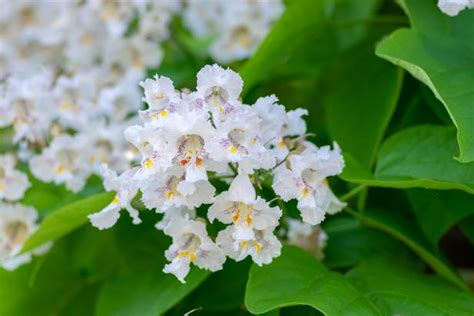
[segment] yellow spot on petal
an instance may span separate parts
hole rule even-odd
[[[238,152],[238,148],[236,146],[232,145],[229,147],[229,149],[230,153],[235,154]]]
[[[193,261],[197,259],[197,255],[194,253],[190,253],[188,256],[190,261]]]
[[[150,119],[155,120],[159,117],[157,115],[156,113],[152,113],[148,115]]]
[[[151,168],[152,166],[153,168],[154,162],[151,158],[147,158],[143,163],[144,167],[147,169]]]
[[[116,204],[118,204],[120,200],[119,199],[118,195],[115,195],[115,196],[112,201],[111,203]]]
[[[62,166],[57,166],[56,170],[56,174],[59,175],[61,175],[63,172],[64,174],[65,168]]]
[[[168,111],[166,110],[164,110],[160,112],[161,117],[166,117],[168,115]]]
[[[225,108],[223,106],[219,106],[218,109],[220,113],[224,112]]]
[[[300,193],[302,196],[306,198],[307,197],[311,194],[311,189],[309,187],[305,186],[306,187],[302,188]]]
[[[171,191],[167,191],[169,192],[166,192],[166,198],[169,200],[173,199],[174,195],[175,197],[175,192]]]
[[[90,164],[94,164],[96,160],[96,157],[93,155],[89,156],[89,160],[88,158]]]
[[[283,139],[282,139],[278,142],[277,146],[281,148],[285,148],[286,146],[285,140]]]
[[[248,243],[247,241],[241,241],[240,246],[242,250],[244,248],[247,247]]]
[[[328,185],[328,181],[326,178],[322,180],[322,182],[324,185]]]
[[[261,250],[262,246],[259,242],[255,242],[254,240],[253,245],[255,248],[256,252],[259,252]]]
[[[256,145],[257,144],[257,140],[255,137],[252,141],[252,145]]]

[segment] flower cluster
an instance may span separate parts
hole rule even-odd
[[[43,181],[64,184],[73,192],[81,191],[91,173],[99,173],[101,163],[106,163],[120,171],[126,170],[134,156],[126,142],[119,136],[130,123],[129,114],[137,111],[142,106],[140,94],[137,84],[145,75],[147,68],[159,65],[163,55],[160,43],[168,37],[168,24],[177,6],[175,1],[93,1],[69,1],[52,4],[47,1],[18,1],[7,3],[8,7],[0,17],[1,36],[0,61],[2,68],[0,75],[0,127],[13,126],[15,143],[19,145],[19,157],[24,161],[28,161],[33,175]],[[134,19],[140,21],[131,29]]]
[[[306,140],[306,126],[302,116],[307,115],[307,110],[299,109],[287,112],[274,96],[259,98],[254,105],[243,104],[240,98],[243,82],[237,73],[216,65],[209,65],[198,71],[196,91],[178,92],[169,78],[156,76],[141,83],[145,93],[144,99],[149,108],[140,112],[141,124],[129,127],[125,132],[126,139],[141,153],[141,164],[118,175],[104,167],[106,189],[118,192],[112,203],[103,210],[90,216],[92,224],[101,229],[109,228],[118,220],[120,208],[126,208],[135,223],[139,223],[138,212],[131,206],[131,201],[140,189],[142,202],[148,208],[164,214],[163,220],[156,226],[172,237],[173,243],[165,253],[170,262],[165,268],[165,272],[174,274],[183,282],[192,264],[213,271],[221,269],[226,256],[238,261],[250,256],[256,264],[267,264],[280,254],[281,244],[274,232],[283,213],[280,207],[271,205],[263,196],[263,190],[272,188],[280,201],[297,200],[303,221],[315,226],[323,221],[326,213],[333,214],[345,206],[335,197],[328,185],[327,177],[339,174],[345,163],[337,145],[319,147]],[[208,204],[207,219],[211,222],[216,220],[226,225],[213,241],[206,232],[206,219],[196,217],[196,209]],[[216,184],[229,185],[227,190],[216,192]]]
[[[25,206],[17,202],[22,199],[26,190],[31,186],[27,176],[22,172],[16,169],[16,158],[12,155],[7,155],[0,155],[0,267],[9,270],[15,269],[18,266],[31,260],[31,256],[40,254],[46,251],[50,247],[47,245],[37,248],[32,251],[20,254],[23,245],[26,240],[37,228],[37,213],[34,208]]]
[[[455,16],[459,14],[459,12],[468,8],[470,9],[474,8],[474,0],[438,0],[438,6],[442,12],[450,16]]]
[[[214,60],[224,64],[249,57],[259,45],[270,30],[272,25],[280,16],[284,10],[282,0],[262,0],[224,1],[212,1],[190,0],[184,10],[183,18],[185,23],[194,35],[201,38],[212,38],[212,43],[210,49],[210,53]]]

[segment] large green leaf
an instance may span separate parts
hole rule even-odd
[[[368,18],[378,7],[379,0],[361,0],[357,2],[350,0],[296,0],[289,3],[283,15],[273,28],[254,55],[240,71],[245,83],[244,88],[244,95],[260,82],[276,75],[285,76],[315,75],[339,52],[351,45],[363,35],[365,25],[338,28],[339,23]]]
[[[411,21],[412,29],[402,29],[398,30],[384,40],[378,45],[376,54],[404,68],[417,78],[429,86],[438,99],[444,104],[458,130],[457,137],[460,152],[459,161],[468,162],[474,161],[474,40],[474,10],[466,10],[456,17],[449,17],[443,14],[436,6],[436,1],[400,0]],[[455,154],[458,150],[452,150],[451,155]]]
[[[138,315],[145,316],[154,316],[162,314],[184,298],[188,294],[193,290],[208,276],[209,272],[194,268],[186,278],[186,284],[181,284],[174,276],[161,272],[162,266],[153,266],[146,270],[139,271],[135,274],[131,274],[120,277],[106,284],[101,292],[97,303],[96,316],[103,316],[110,315],[117,316],[121,315],[126,316]]]
[[[454,225],[463,219],[474,214],[474,196],[460,191],[448,190],[450,191],[437,191],[421,189],[410,189],[407,193],[420,227],[433,245],[437,246],[439,239]]]
[[[353,314],[358,315],[380,315],[376,307],[338,273],[330,272],[318,261],[308,253],[300,249],[288,246],[283,248],[281,256],[275,259],[271,264],[261,267],[255,265],[251,268],[245,296],[245,303],[249,311],[253,313],[263,313],[280,307],[296,305],[309,305],[327,315]]]
[[[31,264],[22,266],[11,272],[0,269],[0,315],[5,316],[34,315],[82,315],[92,315],[95,307],[95,299],[100,282],[107,278],[115,268],[118,262],[116,249],[110,246],[114,236],[109,232],[101,232],[91,227],[77,231],[65,238],[58,241],[50,251],[41,257],[35,257]]]
[[[405,244],[431,267],[435,271],[440,275],[449,280],[460,287],[465,287],[465,285],[459,277],[451,268],[447,262],[443,259],[435,248],[431,246],[427,239],[410,218],[406,218],[405,214],[392,212],[381,210],[368,210],[362,213],[352,211],[348,209],[347,211],[369,226],[383,231],[387,233]]]
[[[392,65],[376,57],[373,52],[373,43],[369,41],[352,49],[338,59],[328,71],[323,81],[324,91],[322,102],[327,115],[327,125],[331,138],[338,142],[345,152],[350,153],[365,166],[371,166],[375,157],[376,152],[396,106],[401,88],[403,71],[399,68]],[[354,74],[357,74],[357,80],[354,79]]]
[[[340,215],[326,219],[322,226],[328,237],[327,245],[324,249],[325,257],[323,263],[330,268],[345,268],[353,266],[362,261],[375,256],[385,256],[391,254],[396,253],[401,255],[409,251],[401,242],[385,233],[378,230],[366,227],[358,220],[353,217],[346,214],[340,214]]]
[[[452,158],[452,152],[456,146],[454,128],[441,126],[418,126],[400,131],[385,141],[381,148],[375,170],[373,175],[350,155],[346,155],[346,168],[341,176],[344,180],[373,186],[401,188],[421,187],[435,189],[459,189],[474,194],[474,163],[460,163]]]
[[[470,293],[457,288],[436,276],[424,275],[412,265],[404,263],[400,258],[394,257],[367,261],[349,272],[347,276],[366,297],[374,302],[384,315],[414,315],[418,316],[445,315],[472,315],[474,308],[474,296]]]
[[[102,209],[110,203],[115,193],[111,192],[105,192],[68,204],[53,212],[45,218],[38,229],[27,241],[22,251],[27,251],[35,248],[47,242],[55,240],[67,234],[85,224],[88,220],[87,215],[100,211]]]
[[[181,284],[173,275],[165,274],[162,270],[166,262],[164,252],[172,240],[154,227],[157,215],[150,212],[145,212],[142,217],[143,221],[142,225],[133,225],[127,220],[120,220],[114,227],[116,246],[120,250],[121,258],[121,266],[117,275],[107,282],[101,290],[97,301],[96,310],[96,316],[111,315],[139,315],[143,316],[150,315],[161,315],[179,302],[205,280],[210,272],[204,270],[200,270],[194,267],[186,278],[186,284]],[[194,306],[189,309],[200,307]]]

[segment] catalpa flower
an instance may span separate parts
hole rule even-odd
[[[170,222],[164,230],[164,233],[172,238],[172,244],[165,253],[166,258],[172,262],[166,265],[163,271],[166,273],[172,273],[183,283],[185,283],[184,279],[190,270],[190,264],[192,263],[202,269],[206,269],[213,272],[221,269],[226,259],[225,255],[222,251],[209,237],[204,223],[198,220],[192,220],[187,218],[175,217]]]
[[[280,256],[282,244],[273,233],[273,228],[269,228],[262,230],[255,230],[253,239],[247,240],[236,240],[234,236],[236,235],[235,231],[236,227],[232,226],[229,226],[218,234],[216,241],[219,246],[224,252],[228,256],[237,261],[244,260],[247,256],[251,256],[252,260],[258,265],[269,264],[274,258]]]
[[[171,208],[180,207],[184,206],[190,208],[198,207],[204,204],[212,203],[215,193],[215,189],[208,181],[202,180],[195,182],[189,182],[185,180],[185,171],[181,168],[176,167],[169,170],[165,173],[160,174],[155,178],[146,180],[141,187],[142,193],[142,200],[146,207],[150,209],[156,209],[157,212],[163,212]]]
[[[27,239],[34,233],[37,228],[36,222],[38,217],[36,209],[19,204],[1,203],[0,201],[0,267],[1,267],[7,270],[13,270],[23,264],[30,262],[33,255],[41,255],[49,249],[51,244],[46,244],[26,253],[20,254],[21,251]]]
[[[119,176],[105,165],[104,164],[102,173],[104,178],[104,186],[107,191],[115,191],[116,194],[111,203],[101,211],[88,216],[93,226],[94,226],[100,229],[106,229],[111,227],[116,223],[120,216],[120,209],[126,209],[132,219],[134,224],[139,224],[141,221],[138,215],[138,211],[131,205],[131,202],[138,192],[138,188],[137,184],[133,179],[133,174],[136,172],[133,169],[126,171]]]
[[[275,191],[285,202],[294,199],[298,199],[298,208],[301,212],[303,220],[309,224],[316,225],[323,221],[326,213],[333,214],[341,210],[346,205],[336,198],[329,187],[326,178],[341,173],[344,166],[344,162],[338,146],[334,144],[334,150],[330,150],[327,145],[318,149],[309,148],[301,154],[292,155],[288,158],[287,162],[275,170],[275,176],[273,186]]]
[[[237,100],[239,99],[243,84],[242,80],[239,75],[229,69],[224,69],[217,65],[207,65],[198,72],[197,77],[197,99],[195,102],[203,103],[205,107],[218,117],[234,112],[242,104]]]
[[[30,187],[30,183],[27,176],[23,173],[15,169],[16,161],[14,155],[0,155],[0,201],[3,199],[11,201],[15,201],[21,199],[24,195],[25,191]]]
[[[270,207],[268,203],[263,199],[257,196],[254,188],[250,181],[248,175],[240,174],[233,181],[230,186],[229,190],[224,192],[217,196],[213,205],[209,208],[208,217],[211,222],[216,218],[223,223],[228,224],[232,224],[235,228],[233,238],[237,241],[248,241],[255,238],[255,229],[259,230],[263,230],[270,227],[276,227],[281,216],[281,210],[277,207]]]
[[[456,16],[460,13],[459,12],[467,8],[474,8],[474,0],[438,0],[438,6],[442,12],[450,16]]]
[[[87,148],[87,139],[82,135],[73,136],[65,135],[60,135],[39,155],[32,158],[29,164],[31,170],[34,176],[43,181],[48,182],[53,182],[56,184],[65,184],[68,189],[74,192],[78,192],[83,188],[90,173],[89,168],[86,167],[87,162],[84,158],[84,148]]]

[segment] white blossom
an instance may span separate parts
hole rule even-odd
[[[190,270],[190,264],[192,263],[202,269],[213,271],[221,270],[226,258],[222,251],[210,238],[207,233],[206,228],[204,223],[198,220],[193,220],[186,218],[178,217],[174,217],[167,226],[164,231],[168,236],[172,237],[172,244],[165,253],[166,258],[171,262],[164,267],[164,272],[173,274],[183,283],[185,283],[184,279]]]
[[[438,6],[442,12],[450,16],[456,16],[460,13],[459,12],[467,8],[474,8],[474,0],[438,0]]]
[[[37,229],[37,221],[38,215],[34,208],[18,204],[0,203],[0,267],[9,270],[14,270],[19,266],[27,263],[31,261],[33,255],[40,255],[47,251],[51,245],[50,243],[43,245],[25,253],[20,253],[26,241]]]
[[[276,227],[281,216],[281,210],[277,207],[270,207],[265,200],[257,196],[254,188],[250,181],[248,175],[240,174],[233,181],[230,186],[229,190],[224,192],[217,196],[213,205],[209,208],[208,217],[211,222],[216,218],[220,221],[226,224],[232,224],[235,228],[233,238],[237,241],[248,241],[255,238],[255,234],[254,230],[263,230],[270,227]]]
[[[7,200],[12,201],[20,200],[24,195],[25,191],[31,186],[27,176],[23,173],[15,169],[16,160],[14,156],[10,154],[0,155],[0,201],[3,199]]]
[[[245,240],[239,241],[235,239],[235,226],[230,226],[219,232],[216,241],[219,246],[224,252],[228,256],[237,261],[244,260],[247,256],[251,256],[253,261],[258,265],[269,264],[274,258],[280,256],[282,244],[273,233],[273,228],[262,230],[256,230],[253,238],[249,240]]]
[[[118,176],[115,172],[111,171],[105,164],[102,171],[104,178],[104,186],[107,191],[115,191],[116,194],[111,203],[99,212],[92,214],[88,216],[93,226],[94,226],[102,230],[112,227],[116,223],[120,216],[120,209],[126,209],[132,219],[134,224],[140,224],[139,212],[131,205],[131,202],[138,192],[138,187],[136,183],[133,179],[134,170],[132,169],[125,172]]]
[[[310,252],[318,259],[321,260],[324,258],[324,249],[326,245],[328,238],[327,234],[322,230],[321,226],[317,225],[311,225],[302,221],[290,218],[287,218],[288,229],[287,236],[287,242],[288,244],[297,246]]]
[[[283,200],[288,201],[292,199],[298,199],[298,208],[301,212],[302,217],[304,221],[313,225],[317,225],[323,221],[326,213],[333,214],[341,210],[346,204],[339,201],[334,195],[328,185],[326,178],[341,173],[344,166],[344,162],[338,146],[334,144],[335,149],[331,150],[328,145],[315,150],[309,149],[300,154],[291,155],[286,163],[275,170],[275,176],[273,186],[275,191]]]

